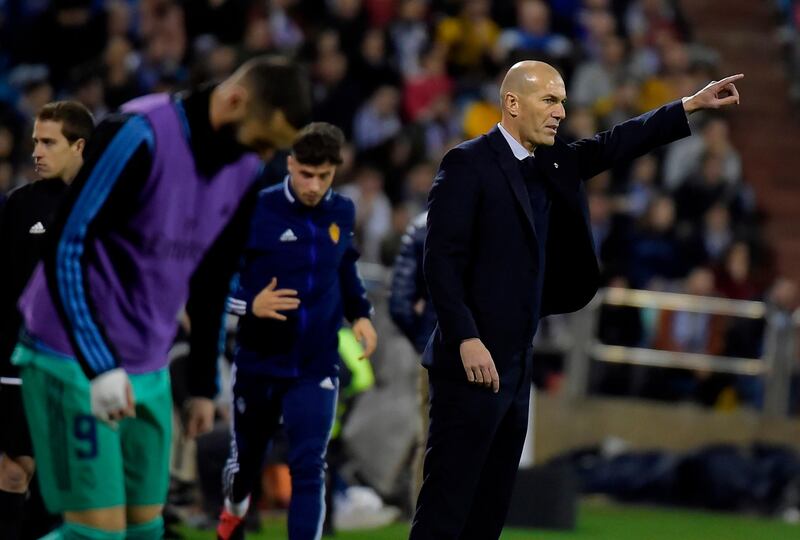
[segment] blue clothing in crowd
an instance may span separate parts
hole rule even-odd
[[[412,344],[419,354],[423,352],[436,324],[436,314],[429,299],[423,273],[423,259],[427,212],[416,217],[403,236],[400,250],[394,262],[389,307],[390,314],[394,322]],[[422,301],[422,309],[418,311],[417,306]]]

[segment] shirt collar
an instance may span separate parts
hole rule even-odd
[[[296,199],[295,193],[294,194],[290,184],[290,174],[287,174],[284,179],[283,188],[284,194],[286,198],[290,204],[296,204],[306,207]],[[318,206],[322,205],[329,202],[333,195],[333,189],[329,188],[322,200]]]
[[[529,153],[525,147],[519,142],[503,127],[501,123],[496,124],[509,145],[516,159],[521,161],[535,154]]]
[[[289,203],[295,203],[296,199],[291,189],[290,184],[290,176],[291,175],[287,174],[284,179],[283,191]]]

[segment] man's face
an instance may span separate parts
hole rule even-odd
[[[236,124],[236,136],[238,143],[258,153],[262,159],[270,159],[275,149],[289,148],[295,138],[297,131],[286,119],[282,111],[274,111],[268,119],[264,119],[261,115],[250,114]]]
[[[34,168],[42,179],[61,178],[66,180],[79,169],[82,162],[82,146],[81,139],[71,144],[62,133],[62,122],[47,120],[35,120],[32,137],[34,146],[32,157],[34,161]]]
[[[531,91],[518,95],[519,107],[519,113],[517,118],[520,134],[523,144],[534,147],[541,146],[552,146],[555,142],[556,132],[561,122],[566,116],[564,105],[566,98],[566,92],[563,80],[556,72],[552,74],[538,75],[535,81],[527,81]]]
[[[287,164],[290,176],[291,187],[295,194],[302,204],[309,207],[313,207],[317,206],[330,188],[334,178],[336,169],[336,165],[329,163],[324,163],[320,165],[309,165],[301,163],[290,155],[287,159]]]

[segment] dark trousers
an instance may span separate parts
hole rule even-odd
[[[335,377],[280,379],[234,371],[233,400],[233,437],[230,454],[223,473],[224,493],[233,502],[240,502],[247,497],[260,473],[266,450],[282,419],[289,441],[288,462],[293,485],[288,517],[289,539],[297,540],[318,538],[321,533],[325,510],[324,489],[326,450],[336,410],[338,381]]]
[[[527,430],[531,383],[532,350],[528,349],[514,356],[509,368],[501,376],[500,391],[496,395],[489,389],[460,380],[439,376],[434,370],[430,371],[430,424],[423,472],[424,476],[410,535],[410,540],[490,540],[499,538],[506,518],[513,486]]]

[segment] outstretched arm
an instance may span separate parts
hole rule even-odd
[[[718,81],[714,81],[692,96],[683,98],[616,125],[609,130],[599,133],[593,137],[576,141],[569,145],[577,152],[576,161],[581,179],[588,179],[613,166],[618,162],[634,159],[660,146],[687,136],[691,134],[686,116],[698,110],[717,109],[739,103],[739,95],[734,82],[742,78],[743,74],[737,74]]]

